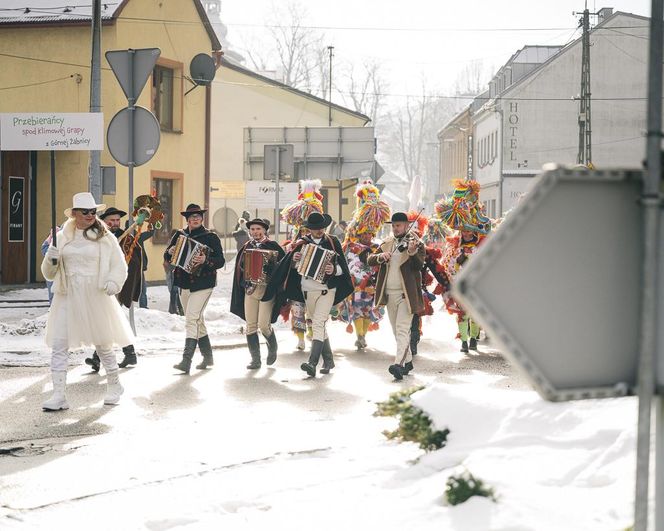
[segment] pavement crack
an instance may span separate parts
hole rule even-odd
[[[198,477],[224,470],[230,470],[244,466],[267,462],[285,456],[289,458],[316,454],[330,451],[332,447],[325,447],[296,451],[282,452],[278,452],[268,456],[239,462],[216,466],[184,474],[182,474],[135,484],[125,487],[106,490],[59,500],[52,502],[27,508],[16,508],[9,505],[2,505],[2,507],[8,510],[20,512],[29,512],[53,507],[68,503],[80,501],[100,496],[133,490],[173,481]]]

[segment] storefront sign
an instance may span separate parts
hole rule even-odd
[[[103,113],[5,113],[0,115],[0,149],[21,151],[56,150],[60,151],[87,150],[100,151],[104,149],[103,140]]]
[[[23,242],[25,236],[24,231],[25,227],[24,220],[25,177],[19,177],[9,176],[9,194],[8,217],[8,242]]]
[[[211,181],[210,186],[210,197],[214,198],[231,199],[245,198],[245,181]]]
[[[270,208],[275,208],[276,184],[269,181],[246,181],[246,206],[251,209]],[[299,192],[299,183],[279,183],[279,209],[283,208],[297,200],[297,196]]]

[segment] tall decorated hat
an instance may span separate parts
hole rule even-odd
[[[356,208],[347,229],[347,239],[355,239],[360,235],[366,233],[377,234],[383,225],[390,220],[391,213],[389,205],[380,199],[380,192],[371,179],[367,179],[356,186]]]
[[[319,213],[323,213],[322,195],[319,191],[322,186],[322,182],[318,179],[313,180],[300,180],[300,191],[297,201],[285,207],[281,212],[281,219],[288,224],[297,227],[302,227],[305,223],[311,213],[315,212]]]
[[[453,197],[444,197],[436,202],[434,206],[434,214],[436,218],[440,220],[448,227],[453,230],[462,230],[465,226],[471,222],[471,215],[467,203],[461,199]]]

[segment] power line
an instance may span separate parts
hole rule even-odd
[[[434,99],[467,100],[487,101],[503,99],[513,101],[560,101],[565,102],[573,101],[573,97],[516,97],[512,98],[494,97],[485,97],[460,95],[426,94],[424,97]],[[246,83],[217,80],[213,80],[212,83],[225,85],[244,86],[255,88],[265,88],[286,90],[291,89],[305,92],[301,89],[282,84],[252,83]],[[84,65],[53,60],[30,57],[4,53],[0,53],[0,57],[7,57],[17,59],[82,68],[90,69],[90,65]],[[364,95],[388,97],[418,98],[422,97],[422,94],[394,93],[384,92],[336,91],[337,93],[345,95]],[[644,96],[642,97],[593,97],[593,101],[644,101],[648,98]],[[180,79],[185,76],[174,76],[173,79]],[[112,70],[107,67],[101,69],[108,71]]]
[[[40,82],[31,83],[27,84],[11,86],[4,87],[0,87],[0,91],[3,90],[9,90],[43,85],[57,82],[68,79],[74,78],[75,74],[63,77]]]

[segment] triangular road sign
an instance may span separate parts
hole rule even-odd
[[[560,168],[543,174],[540,180],[456,276],[453,295],[514,363],[524,371],[541,395],[553,401],[626,395],[635,389],[639,344],[643,239],[643,214],[640,204],[642,171],[636,170],[597,171]]]
[[[161,52],[159,48],[147,48],[143,49],[114,50],[106,52],[105,56],[125,94],[128,99],[137,100],[149,76],[152,71]]]

